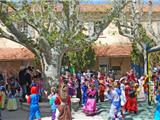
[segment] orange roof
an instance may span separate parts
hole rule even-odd
[[[33,60],[35,56],[33,53],[26,48],[0,48],[0,61],[4,61],[19,60]]]
[[[80,4],[80,11],[83,12],[100,12],[104,13],[108,11],[107,10],[112,8],[112,5],[110,4]],[[153,12],[160,12],[160,4],[156,4],[158,5],[153,5]],[[62,11],[63,6],[61,5],[63,4],[57,4],[54,9],[57,11]],[[149,10],[149,6],[148,5],[144,5],[143,11],[146,12]],[[10,8],[7,10],[10,12],[13,10]],[[35,8],[33,9],[39,9],[37,8],[39,7]],[[127,9],[129,9],[128,6]]]
[[[131,55],[132,47],[131,45],[110,45],[106,46],[102,45],[97,45],[93,47],[97,56],[113,57],[123,57],[130,56]]]
[[[96,4],[98,5],[92,4],[93,5],[86,4],[82,4],[84,5],[80,5],[80,11],[83,12],[107,12],[107,10],[112,8],[112,6],[108,4]]]
[[[112,5],[110,4],[81,4],[80,7],[80,11],[83,12],[107,12],[107,10],[112,8]],[[160,4],[158,5],[153,5],[153,12],[160,12]],[[60,4],[58,4],[55,8],[55,10],[60,11],[61,11],[63,6]],[[149,6],[148,5],[144,5],[143,10],[144,12],[148,12],[149,8]]]
[[[152,11],[155,12],[160,12],[160,5],[153,5],[152,7]],[[143,9],[144,12],[148,12],[149,10],[150,9],[148,5],[145,5]]]
[[[106,12],[107,10],[112,8],[113,7],[109,4],[80,4],[80,11],[83,12]],[[63,5],[61,4],[57,4],[59,5],[56,5],[54,9],[57,11],[62,11]]]

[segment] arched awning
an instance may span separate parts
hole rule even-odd
[[[5,61],[20,60],[33,60],[35,56],[35,55],[25,47],[17,43],[10,40],[4,38],[0,38],[0,61]]]
[[[129,38],[123,36],[119,34],[118,29],[112,22],[103,32],[99,37],[97,41],[96,40],[93,46],[94,49],[97,56],[101,56],[110,57],[108,56],[115,57],[124,57],[129,56],[131,55],[132,47],[132,43]]]

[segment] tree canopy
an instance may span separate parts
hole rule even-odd
[[[87,47],[80,51],[68,52],[64,55],[63,64],[64,65],[72,64],[76,69],[77,70],[83,71],[87,69],[93,69],[95,67],[96,59],[96,55],[94,49],[93,50],[92,46],[88,46],[90,47]]]
[[[110,23],[113,19],[117,17],[121,11],[131,0],[112,0],[112,7],[102,19],[98,21],[93,22],[94,32],[87,34],[85,33],[90,30],[85,28],[84,24],[86,24],[84,20],[80,19],[80,5],[79,0],[59,0],[59,2],[56,0],[46,1],[48,0],[32,0],[32,2],[28,2],[27,0],[23,0],[19,4],[11,1],[0,1],[1,6],[0,7],[0,37],[4,37],[21,44],[25,46],[39,57],[41,61],[43,71],[47,77],[53,80],[57,80],[59,76],[60,72],[61,63],[64,53],[75,50],[80,50],[89,45],[98,38],[101,33]],[[25,24],[35,31],[36,36],[32,36],[27,34],[16,26],[19,24]]]

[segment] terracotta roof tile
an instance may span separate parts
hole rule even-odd
[[[101,45],[97,45],[93,47],[97,56],[113,57],[128,56],[130,56],[131,55],[132,47],[131,45],[111,45],[105,46],[103,45],[99,46]]]
[[[160,12],[160,5],[155,5],[152,7],[152,11],[155,12]],[[145,5],[143,9],[144,12],[148,12],[149,10],[149,6],[147,5]]]
[[[80,11],[83,12],[106,12],[107,10],[112,8],[112,5],[110,4],[81,4],[80,7]],[[160,4],[156,4],[158,5],[153,5],[153,12],[160,12]],[[58,11],[61,11],[63,6],[59,4],[56,6],[56,10]],[[143,11],[146,12],[149,10],[149,6],[148,5],[144,5]]]
[[[83,12],[103,12],[103,13],[107,11],[107,10],[112,8],[111,4],[81,4],[80,7],[80,11]],[[160,5],[154,5],[153,8],[153,12],[160,12]],[[61,11],[63,6],[60,4],[58,4],[54,9],[57,11]],[[150,9],[149,8],[148,5],[144,5],[144,7],[143,11],[146,12]],[[10,12],[13,10],[10,8],[7,10]]]
[[[0,61],[4,61],[19,60],[33,60],[35,56],[32,52],[25,48],[0,48]]]

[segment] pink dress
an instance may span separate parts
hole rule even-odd
[[[85,106],[84,106],[83,110],[86,115],[92,115],[96,114],[97,111],[96,106],[96,98],[95,100],[96,90],[94,89],[90,90],[92,89],[88,90],[88,98]]]

